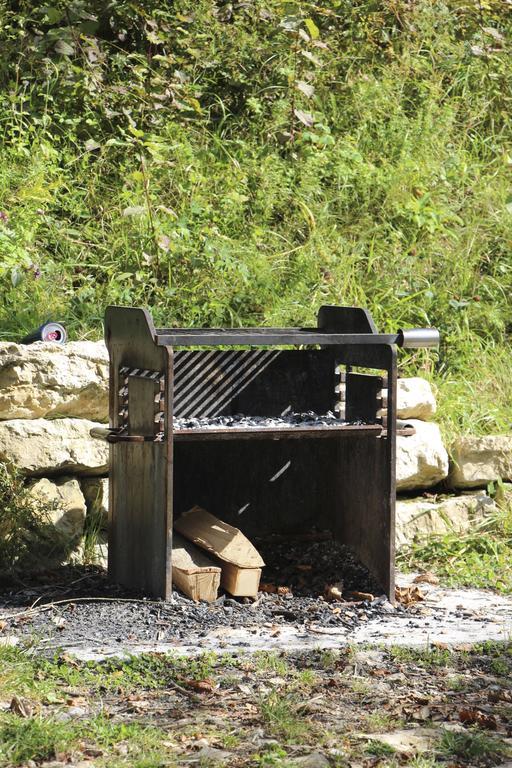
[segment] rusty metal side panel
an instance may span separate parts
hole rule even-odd
[[[119,390],[123,383],[119,373],[121,367],[159,371],[165,376],[165,403],[164,439],[160,442],[149,441],[137,443],[119,442],[110,446],[109,505],[109,578],[127,588],[154,597],[169,599],[172,591],[171,568],[172,544],[172,412],[170,396],[172,377],[172,349],[154,344],[155,334],[151,318],[145,310],[131,308],[108,307],[105,318],[105,337],[110,357],[110,425],[115,428],[121,425]],[[132,421],[134,429],[142,431],[146,436],[153,433],[154,410],[149,407],[147,417],[135,406]],[[136,392],[139,382],[133,381],[132,393]]]
[[[339,505],[335,521],[337,538],[352,548],[356,554],[375,576],[390,600],[394,601],[395,577],[395,540],[396,458],[396,349],[392,344],[372,348],[356,345],[339,348],[339,361],[348,366],[358,366],[386,370],[388,389],[388,430],[378,439],[363,438],[357,441],[338,441],[338,493]]]

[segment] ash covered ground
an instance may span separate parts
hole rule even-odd
[[[415,576],[400,576],[401,594],[421,592],[419,599],[391,605],[367,571],[347,548],[316,532],[311,538],[274,537],[254,542],[267,564],[263,571],[260,592],[256,599],[233,598],[223,593],[213,604],[195,603],[176,591],[169,602],[144,599],[141,595],[131,594],[108,582],[105,572],[97,568],[63,568],[56,572],[41,574],[30,583],[4,585],[0,592],[0,642],[30,643],[40,652],[51,654],[65,649],[83,660],[154,650],[192,654],[206,650],[235,652],[239,650],[336,648],[345,643],[394,644],[424,647],[434,642],[455,644],[507,639],[512,631],[512,598],[481,590],[458,590],[414,582]]]
[[[290,626],[353,627],[368,620],[369,616],[394,610],[365,567],[356,561],[349,549],[318,533],[309,538],[274,537],[255,542],[266,563],[261,580],[262,590],[256,599],[231,597],[223,593],[214,604],[195,603],[175,590],[171,602],[145,600],[141,595],[131,594],[108,582],[106,574],[98,568],[63,568],[58,572],[40,574],[34,583],[5,585],[0,596],[0,610],[8,624],[3,631],[45,642],[51,638],[53,644],[91,643],[162,642],[190,643],[221,627]],[[342,593],[345,601],[331,600],[330,587]],[[366,593],[354,597],[353,592]]]

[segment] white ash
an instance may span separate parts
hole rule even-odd
[[[262,428],[317,427],[336,427],[349,423],[338,417],[331,410],[324,414],[318,414],[312,411],[300,413],[292,412],[276,417],[252,416],[240,414],[209,417],[198,417],[174,418],[173,424],[175,429],[206,429],[255,427]],[[363,422],[350,422],[357,425]]]

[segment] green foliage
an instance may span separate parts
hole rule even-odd
[[[395,754],[395,749],[389,745],[383,742],[376,740],[369,740],[365,746],[365,752],[369,755],[371,755],[377,758],[384,758]]]
[[[502,758],[510,755],[510,751],[507,746],[494,737],[476,729],[460,732],[447,731],[443,734],[440,745],[440,751],[450,758],[461,758],[465,760],[470,760],[472,765],[496,765],[502,762]]]
[[[22,719],[18,717],[4,715],[0,720],[0,761],[2,765],[19,765],[24,763],[28,760],[45,761],[53,760],[67,748],[71,748],[77,739],[76,729],[71,724],[65,723],[58,724],[50,720],[35,718]]]
[[[300,701],[295,694],[274,690],[260,699],[259,705],[262,721],[270,733],[286,742],[294,742],[306,738],[312,727],[305,718],[300,715],[299,709]]]
[[[165,749],[161,746],[162,734],[157,729],[146,727],[138,723],[113,723],[103,714],[86,721],[61,722],[55,719],[35,716],[24,719],[12,714],[0,715],[0,766],[23,765],[30,759],[38,762],[57,760],[68,755],[75,749],[83,745],[84,740],[94,744],[101,750],[112,749],[118,743],[129,743],[130,765],[140,768],[157,768],[163,765],[172,765]],[[110,761],[109,765],[127,765],[126,761],[120,760],[114,762]]]
[[[46,5],[4,0],[0,5],[0,130],[3,148],[0,153],[0,336],[15,338],[51,316],[65,322],[74,336],[98,336],[106,303],[145,305],[153,308],[157,324],[297,324],[314,321],[314,312],[321,303],[353,303],[369,307],[382,331],[409,325],[437,324],[444,338],[439,356],[421,350],[404,359],[404,370],[418,370],[440,383],[443,421],[449,431],[504,431],[510,426],[507,406],[512,394],[510,335],[511,259],[510,141],[512,72],[509,66],[511,19],[506,4],[423,0],[418,3],[335,0],[328,4],[260,0],[232,4],[208,0],[132,3],[123,0],[58,0]]]
[[[415,543],[398,554],[398,563],[407,569],[430,568],[442,577],[444,583],[454,586],[470,586],[478,588],[491,588],[504,593],[512,593],[512,507],[506,506],[478,523],[474,523],[471,531],[465,534],[455,531],[442,535],[432,536],[426,541]]]
[[[453,657],[452,652],[448,649],[439,648],[435,647],[423,649],[419,648],[412,648],[404,646],[394,646],[389,651],[390,656],[395,662],[406,663],[410,663],[424,668],[433,670],[450,666],[453,662]]]
[[[50,518],[51,507],[31,495],[20,473],[13,467],[0,462],[0,575],[10,576],[29,565],[33,570],[35,562],[43,565],[53,559],[62,560],[66,554],[65,542],[51,523]]]

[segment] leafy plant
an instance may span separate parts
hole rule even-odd
[[[65,543],[51,523],[50,514],[51,508],[30,494],[22,476],[15,467],[0,462],[0,573],[4,575],[12,575],[27,567],[33,568],[35,562],[43,564],[53,557],[64,557],[66,552]]]
[[[100,337],[104,306],[110,303],[151,306],[157,325],[292,325],[314,322],[315,309],[323,303],[357,304],[369,307],[382,331],[423,324],[439,326],[443,340],[439,354],[421,350],[402,356],[401,371],[422,373],[437,383],[444,433],[509,431],[512,390],[510,343],[510,157],[512,73],[509,64],[512,23],[507,6],[497,0],[480,3],[334,1],[328,4],[291,2],[239,3],[179,0],[171,5],[154,0],[137,5],[123,0],[54,0],[47,5],[7,0],[0,5],[0,133],[0,337],[15,340],[48,318],[64,321],[73,338]]]
[[[294,695],[285,692],[273,691],[261,699],[259,706],[262,720],[272,734],[281,738],[285,741],[294,741],[301,738],[304,738],[310,729],[310,725],[298,712],[299,702]]]
[[[495,513],[474,524],[471,530],[465,534],[453,531],[443,535],[433,535],[426,541],[413,544],[399,553],[397,562],[404,568],[432,568],[448,585],[455,585],[491,588],[507,593],[512,591],[512,510],[509,504]]]
[[[476,729],[472,730],[459,732],[445,731],[441,739],[440,746],[440,751],[450,758],[461,758],[466,760],[470,760],[473,764],[482,765],[494,765],[500,763],[502,758],[509,755],[510,751],[506,745],[496,738]]]

